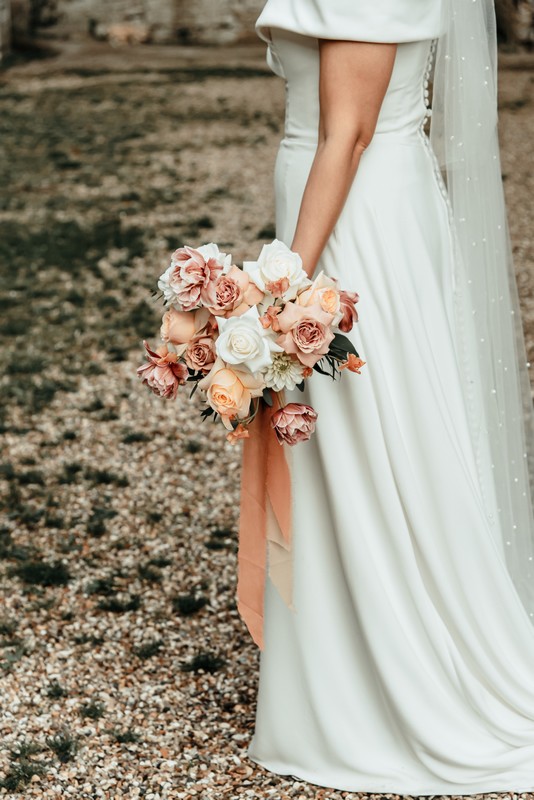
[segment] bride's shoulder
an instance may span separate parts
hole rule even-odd
[[[256,22],[256,32],[266,43],[270,41],[270,27],[276,27],[319,38],[346,39],[381,42],[402,42],[436,38],[443,31],[447,0],[352,0],[268,0]]]

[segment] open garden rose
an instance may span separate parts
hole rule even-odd
[[[328,351],[331,340],[335,337],[330,327],[334,315],[323,310],[318,303],[307,306],[298,305],[294,302],[287,302],[281,313],[277,315],[277,323],[281,332],[276,341],[286,353],[294,353],[303,364],[311,367]]]
[[[176,353],[170,352],[165,344],[154,352],[147,343],[143,341],[147,353],[148,363],[137,368],[137,373],[144,383],[156,394],[165,398],[175,398],[179,387],[184,384],[188,374],[186,365],[179,361]]]
[[[310,405],[295,403],[289,403],[276,411],[271,418],[271,423],[280,444],[285,443],[289,445],[294,445],[302,441],[308,440],[315,429],[317,417],[317,413]]]
[[[249,274],[233,264],[227,272],[223,272],[214,283],[210,284],[208,291],[209,299],[206,304],[211,313],[217,316],[221,315],[226,317],[239,316],[262,300],[264,294],[261,290],[250,278]]]
[[[227,364],[242,365],[251,372],[255,372],[264,368],[272,362],[272,352],[282,352],[282,347],[276,343],[269,329],[264,328],[260,322],[257,309],[255,305],[239,317],[225,318],[218,318],[219,334],[215,342],[216,352]]]
[[[178,305],[181,310],[188,311],[209,300],[210,285],[215,282],[225,267],[231,264],[231,256],[221,252],[216,244],[211,243],[195,249],[188,246],[176,249],[171,257],[171,264],[158,281],[158,286],[162,292],[167,303]]]
[[[248,415],[251,398],[262,394],[264,385],[262,377],[245,369],[229,368],[219,356],[215,361],[209,373],[198,382],[198,387],[206,392],[207,401],[216,412],[220,414],[224,425],[228,430],[234,430],[230,421],[234,417],[242,418]]]
[[[275,288],[276,294],[286,300],[295,298],[299,290],[311,282],[302,266],[302,260],[299,254],[292,251],[282,242],[276,239],[272,243],[264,245],[257,262],[244,262],[244,269],[249,272],[252,280],[265,292],[270,292],[267,287],[270,283]],[[283,279],[287,279],[287,288],[282,291],[284,285]]]
[[[210,336],[201,335],[194,337],[190,340],[184,353],[184,356],[187,366],[196,371],[208,372],[214,364],[216,356],[214,339]]]

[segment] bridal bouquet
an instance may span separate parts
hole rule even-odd
[[[221,252],[216,244],[211,243],[195,248],[186,245],[173,251],[168,269],[157,280],[165,305],[160,332],[161,345],[154,350],[144,341],[148,361],[137,369],[138,376],[156,394],[165,398],[175,398],[181,385],[192,382],[191,397],[198,387],[207,403],[200,416],[219,418],[228,430],[227,440],[232,443],[249,436],[248,424],[253,420],[261,402],[271,406],[276,393],[279,407],[271,416],[271,425],[279,442],[292,445],[309,438],[315,428],[317,414],[311,406],[299,403],[284,404],[283,389],[304,389],[304,381],[315,371],[333,378],[343,369],[359,373],[364,364],[348,337],[344,336],[358,319],[355,305],[359,298],[357,293],[339,289],[338,280],[321,272],[312,281],[303,269],[300,256],[277,239],[264,246],[257,261],[245,262],[241,268],[232,263],[231,255]]]

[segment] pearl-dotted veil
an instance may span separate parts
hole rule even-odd
[[[534,418],[524,335],[503,193],[497,125],[497,39],[493,0],[443,0],[443,33],[437,41],[433,71],[430,140],[447,188],[455,252],[455,312],[463,385],[487,515],[497,544],[502,550],[512,579],[534,625]]]

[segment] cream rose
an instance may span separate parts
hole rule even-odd
[[[263,369],[272,363],[272,352],[282,352],[283,348],[275,342],[268,329],[263,327],[259,319],[258,309],[254,306],[239,317],[224,318],[218,317],[219,335],[215,342],[216,353],[228,364],[241,365],[252,373]]]
[[[249,273],[251,278],[263,292],[269,292],[268,284],[279,289],[285,285],[284,279],[287,279],[288,286],[280,296],[286,301],[295,298],[298,291],[311,282],[302,266],[302,260],[299,254],[291,250],[282,242],[276,239],[272,243],[264,245],[257,262],[244,262],[243,267]]]

